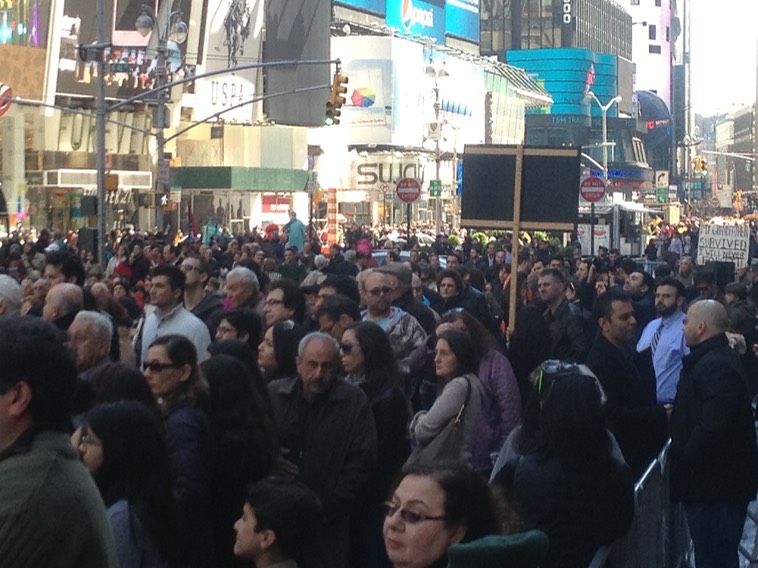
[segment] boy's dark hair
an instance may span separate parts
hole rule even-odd
[[[275,534],[279,552],[287,559],[291,559],[306,551],[320,534],[324,524],[324,519],[321,504],[315,493],[302,482],[282,477],[268,477],[249,486],[246,501],[253,509],[256,520],[256,533],[271,529]]]
[[[69,413],[72,407],[74,392],[77,381],[77,374],[74,353],[64,345],[65,338],[60,331],[47,321],[32,316],[0,318],[0,394],[4,394],[22,381],[29,385],[31,392],[31,400],[28,407],[28,412],[35,426],[39,429],[49,429],[66,431],[69,426]]]
[[[84,285],[86,276],[84,267],[79,256],[68,251],[59,251],[52,251],[47,253],[45,261],[46,265],[58,266],[65,277],[67,282],[70,282],[71,278],[75,278],[74,283],[80,286]]]
[[[628,302],[632,302],[629,294],[622,289],[614,287],[596,298],[593,308],[593,316],[596,322],[599,322],[599,318],[611,319],[613,311],[613,301]]]
[[[183,294],[185,285],[186,277],[183,271],[178,267],[172,264],[163,264],[152,269],[151,278],[158,276],[167,276],[171,287],[172,291],[179,289]]]
[[[335,294],[324,299],[323,303],[315,316],[318,318],[324,316],[328,317],[330,321],[334,322],[338,321],[341,315],[345,314],[352,318],[355,322],[361,321],[360,309],[357,303],[348,297],[341,294]]]

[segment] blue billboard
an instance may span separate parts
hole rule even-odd
[[[445,34],[461,39],[473,42],[478,44],[480,40],[480,21],[479,0],[447,0],[446,7],[445,22]]]
[[[367,12],[381,16],[385,15],[386,0],[334,0],[333,4],[339,5]]]
[[[386,0],[386,25],[405,35],[430,37],[436,40],[437,45],[445,45],[445,0]]]
[[[542,81],[546,90],[550,93],[554,101],[547,113],[555,115],[599,116],[600,111],[589,95],[590,90],[603,102],[610,100],[618,94],[618,74],[617,59],[615,55],[599,53],[584,49],[547,49],[512,51],[507,52],[507,63],[525,69],[535,80]],[[613,105],[608,112],[609,117],[619,116],[617,105]],[[528,109],[527,114],[544,114],[547,109]]]

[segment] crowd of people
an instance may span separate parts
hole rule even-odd
[[[699,267],[683,251],[669,254],[651,275],[634,260],[600,246],[596,255],[584,255],[577,246],[559,252],[548,240],[533,238],[514,258],[508,234],[484,243],[466,236],[454,245],[441,233],[428,248],[410,240],[407,254],[392,249],[378,263],[371,234],[358,228],[345,234],[347,247],[332,246],[327,255],[307,239],[272,230],[264,234],[173,245],[158,235],[112,235],[107,266],[97,265],[93,253],[42,231],[35,241],[15,235],[0,248],[5,273],[0,276],[0,563],[5,566],[98,567],[430,567],[458,566],[585,567],[599,548],[625,536],[634,518],[634,485],[671,438],[672,496],[685,504],[699,568],[737,566],[737,548],[747,507],[758,486],[758,464],[752,398],[756,395],[758,264],[739,268],[724,287],[710,267]],[[507,322],[515,286],[516,322]]]

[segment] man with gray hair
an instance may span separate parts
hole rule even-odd
[[[297,376],[272,381],[268,386],[283,455],[293,473],[298,473],[305,483],[319,495],[329,527],[320,543],[320,549],[326,565],[340,568],[348,566],[348,530],[351,510],[359,492],[372,477],[377,464],[377,440],[372,411],[363,390],[337,378],[337,370],[340,347],[334,338],[324,333],[316,332],[307,335],[300,341],[297,360]]]
[[[84,300],[83,291],[79,285],[72,283],[59,283],[51,287],[45,298],[45,304],[42,313],[43,319],[50,321],[60,329],[66,331],[73,321],[77,313],[83,309]]]
[[[69,345],[76,355],[76,365],[79,376],[75,393],[72,411],[75,426],[78,426],[83,414],[90,409],[93,403],[95,386],[98,377],[111,362],[109,354],[111,341],[113,337],[113,327],[112,322],[107,315],[96,311],[83,310],[77,313],[68,330]]]
[[[695,551],[696,568],[713,567],[738,568],[738,551],[749,502],[755,499],[758,486],[758,453],[754,418],[745,375],[739,356],[729,345],[725,332],[728,325],[727,312],[723,305],[713,299],[705,299],[691,305],[684,320],[684,336],[691,353],[683,358],[683,368],[671,414],[671,495],[674,500],[683,502]]]
[[[7,275],[0,275],[0,316],[9,316],[18,315],[23,300],[20,286],[15,279]]]
[[[263,317],[263,310],[264,304],[258,279],[255,272],[245,267],[236,267],[227,274],[226,279],[226,299],[229,304],[229,309],[235,310],[246,309],[250,310],[260,316],[262,321],[265,321]]]

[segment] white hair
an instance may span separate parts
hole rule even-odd
[[[244,285],[252,287],[259,291],[260,287],[259,282],[255,272],[246,267],[238,266],[227,273],[226,278],[227,283],[231,277],[239,277]]]
[[[325,256],[321,254],[314,256],[314,266],[315,266],[317,270],[319,270],[327,265],[327,260]]]
[[[7,310],[5,315],[14,315],[19,312],[22,302],[22,294],[20,284],[13,278],[7,275],[0,275],[0,301],[4,302],[7,306]]]
[[[335,357],[340,353],[340,346],[336,339],[328,334],[320,331],[318,332],[312,332],[304,336],[301,340],[298,346],[298,357],[302,357],[306,348],[311,341],[318,339],[331,345],[335,351]]]
[[[79,312],[78,312],[74,319],[76,321],[91,325],[94,333],[99,339],[107,339],[109,345],[113,337],[113,325],[111,320],[108,316],[96,311],[84,310]]]

